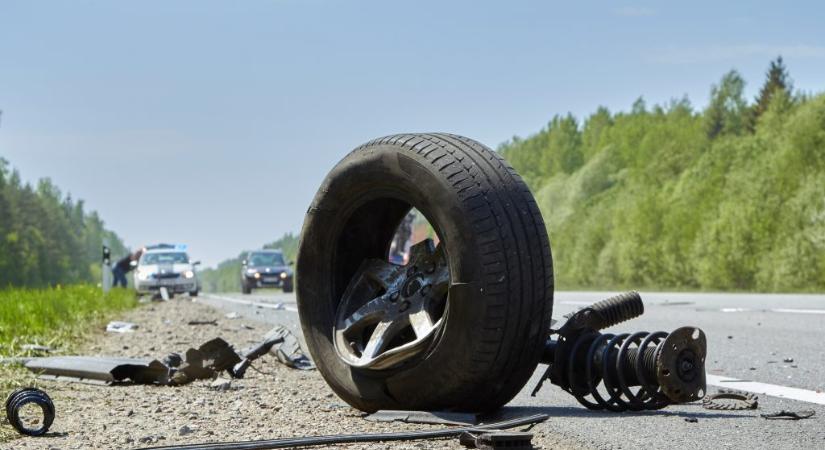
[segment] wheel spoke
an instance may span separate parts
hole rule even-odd
[[[387,261],[379,259],[370,259],[364,261],[355,276],[362,280],[366,278],[375,282],[382,286],[385,290],[389,288],[397,278],[400,267]]]
[[[372,322],[385,316],[389,302],[388,295],[383,295],[368,302],[347,317],[343,325],[343,329],[345,332],[355,326],[359,326],[367,322]]]
[[[434,324],[428,312],[424,308],[409,314],[409,321],[415,333],[417,338],[422,338],[428,335],[432,331]]]
[[[362,353],[362,357],[373,358],[377,357],[380,353],[392,339],[398,328],[398,321],[381,321],[375,328]]]

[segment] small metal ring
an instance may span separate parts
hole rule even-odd
[[[7,399],[5,406],[7,418],[13,427],[20,433],[29,436],[40,436],[46,433],[54,421],[55,415],[55,408],[49,396],[43,391],[39,389],[30,387],[18,389],[11,393]],[[40,427],[36,428],[27,428],[20,418],[20,412],[23,406],[28,404],[37,404],[41,409],[44,416]]]

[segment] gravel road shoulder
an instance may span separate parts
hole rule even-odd
[[[159,445],[188,444],[216,441],[264,439],[323,434],[437,429],[442,427],[396,423],[374,423],[362,419],[362,413],[349,407],[334,395],[317,372],[298,371],[282,365],[269,354],[253,364],[260,372],[251,369],[244,380],[233,380],[229,391],[211,390],[211,380],[204,380],[180,387],[150,386],[97,386],[75,383],[42,381],[42,386],[53,398],[58,414],[49,436],[40,438],[21,438],[0,445],[5,449],[127,449]],[[148,304],[124,314],[118,319],[139,324],[134,333],[116,334],[101,332],[81,348],[81,353],[87,355],[160,358],[171,352],[182,352],[215,337],[222,337],[237,348],[244,348],[258,341],[272,326],[244,318],[228,319],[223,312],[185,297],[166,302]],[[351,449],[375,449],[462,448],[455,440],[341,446],[332,448]],[[533,428],[535,446],[542,448],[582,448],[576,444],[552,435],[552,420]],[[217,325],[189,326],[187,322],[194,320],[217,320]]]

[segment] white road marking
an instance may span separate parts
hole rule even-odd
[[[204,297],[206,297],[222,301],[245,305],[278,310],[284,310],[294,312],[298,312],[297,308],[281,303],[268,303],[237,299],[213,294],[205,294]]]
[[[822,405],[825,405],[825,393],[796,388],[751,381],[739,380],[735,378],[715,375],[707,374],[706,379],[708,385],[733,389],[759,394],[795,400]]]
[[[808,314],[825,314],[825,309],[798,309],[780,308],[778,309],[771,309],[771,311],[776,312],[785,313]]]
[[[825,309],[805,309],[783,308],[755,309],[753,308],[730,307],[728,308],[722,308],[717,311],[728,313],[751,312],[765,312],[782,313],[805,314],[825,314]]]

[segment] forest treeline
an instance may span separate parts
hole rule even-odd
[[[241,290],[240,280],[241,262],[247,252],[245,251],[234,258],[228,259],[218,264],[216,268],[205,269],[199,273],[199,277],[203,290],[211,292],[235,292]],[[286,262],[295,261],[298,249],[299,241],[299,237],[291,233],[285,233],[282,237],[274,241],[263,246],[264,249],[277,249],[282,251]]]
[[[102,220],[95,211],[85,212],[84,202],[63,194],[49,179],[41,179],[35,186],[21,181],[21,176],[17,170],[11,170],[7,161],[0,157],[0,289],[11,286],[28,287],[42,287],[85,282],[99,282],[102,243],[106,240],[115,256],[126,252],[122,241],[115,233],[106,229]]]
[[[647,288],[782,291],[822,291],[825,287],[825,94],[812,95],[795,92],[781,57],[771,63],[759,95],[751,101],[744,96],[745,81],[737,71],[728,72],[710,91],[708,106],[697,112],[685,98],[649,107],[639,98],[628,112],[611,112],[602,107],[581,122],[571,115],[554,117],[543,130],[525,139],[515,138],[501,145],[499,151],[521,173],[535,194],[550,234],[558,288]]]

